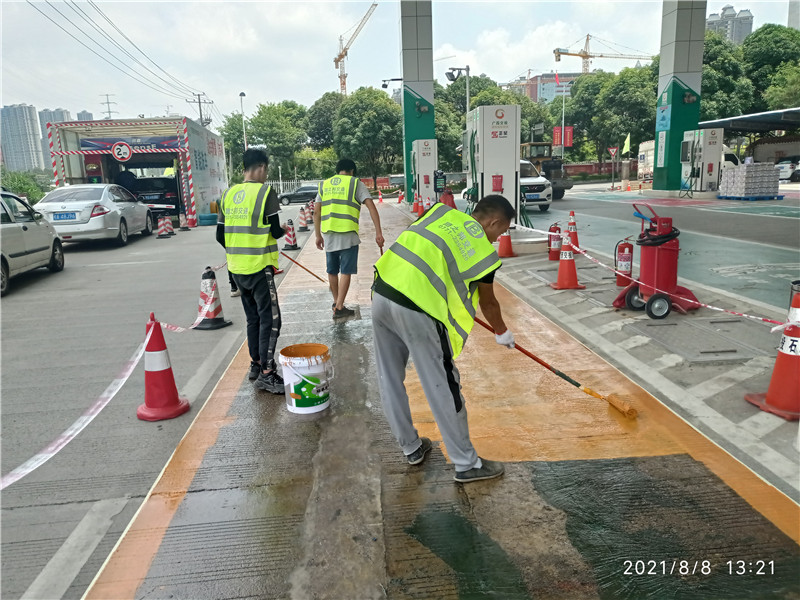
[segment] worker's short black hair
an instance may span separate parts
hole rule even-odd
[[[341,173],[342,171],[351,172],[356,176],[356,165],[354,161],[347,158],[343,158],[338,161],[336,165],[336,173]]]
[[[472,214],[475,218],[482,215],[491,216],[501,216],[511,221],[515,216],[515,210],[509,201],[504,197],[500,195],[488,195],[481,199],[477,204]]]
[[[253,167],[257,167],[261,165],[269,165],[269,160],[265,150],[251,148],[244,151],[243,160],[244,170],[247,170]]]

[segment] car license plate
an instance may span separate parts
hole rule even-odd
[[[532,200],[541,198],[539,197],[541,196],[537,193],[526,193],[526,195],[525,196],[527,200]]]
[[[140,196],[140,199],[147,200],[157,200],[161,198],[161,194],[148,194]]]
[[[54,213],[53,219],[59,221],[72,220],[76,220],[76,212],[69,212],[67,213]]]

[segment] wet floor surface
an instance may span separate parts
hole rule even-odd
[[[370,242],[370,223],[363,223],[360,274],[354,278],[347,305],[358,305],[356,318],[333,323],[326,286],[301,269],[292,268],[279,289],[283,318],[280,346],[313,341],[329,345],[335,373],[329,409],[309,416],[287,412],[284,397],[256,391],[245,377],[250,358],[241,350],[200,414],[86,597],[93,598],[328,598],[332,599],[613,598],[800,598],[800,519],[797,505],[695,431],[648,394],[511,293],[497,290],[506,319],[521,345],[601,393],[621,395],[640,411],[637,421],[627,420],[602,400],[589,397],[520,354],[496,345],[491,334],[477,327],[458,361],[474,445],[482,456],[507,462],[504,478],[461,486],[453,481],[453,470],[412,367],[406,379],[418,432],[434,440],[434,448],[422,466],[409,466],[391,435],[381,412],[372,344],[369,287],[377,249]],[[394,239],[408,222],[406,214],[385,203],[380,206],[385,238]],[[296,258],[324,277],[324,255],[309,245]]]

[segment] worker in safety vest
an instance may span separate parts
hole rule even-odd
[[[217,230],[217,239],[226,249],[228,269],[237,284],[246,316],[248,345],[251,361],[248,378],[255,381],[256,388],[276,394],[284,394],[284,382],[277,369],[274,357],[281,326],[281,317],[274,277],[278,264],[278,239],[284,235],[284,227],[278,218],[279,204],[275,190],[266,183],[268,158],[263,150],[250,148],[244,152],[244,182],[233,186],[225,191],[220,202]]]
[[[353,316],[355,311],[344,306],[345,299],[348,292],[352,275],[357,273],[358,252],[360,241],[358,233],[361,205],[365,205],[369,211],[376,232],[375,239],[378,246],[382,249],[384,242],[378,212],[367,187],[355,176],[356,164],[351,159],[340,159],[336,166],[336,175],[320,183],[314,210],[314,223],[317,248],[326,251],[328,281],[333,297],[333,319]]]
[[[429,438],[420,438],[413,424],[404,382],[409,355],[413,360],[419,378],[455,470],[455,480],[463,483],[497,477],[505,472],[502,463],[479,458],[470,440],[466,407],[460,389],[460,377],[454,361],[461,351],[474,324],[476,309],[479,304],[484,315],[495,331],[497,343],[513,349],[514,337],[505,324],[493,288],[494,275],[501,262],[492,244],[508,228],[515,213],[511,204],[503,196],[491,195],[478,202],[471,216],[440,203],[435,204],[404,232],[376,263],[372,311],[373,330],[379,385],[384,411],[392,431],[411,465],[421,464],[432,447]]]

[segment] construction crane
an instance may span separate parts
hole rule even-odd
[[[559,62],[562,56],[576,56],[582,58],[582,73],[589,73],[590,63],[590,59],[595,58],[610,58],[640,60],[651,60],[652,56],[641,54],[621,54],[615,53],[611,54],[603,53],[590,53],[589,42],[592,36],[587,34],[585,41],[584,48],[577,52],[570,52],[568,48],[558,48],[554,49],[555,61]]]
[[[343,36],[339,36],[339,53],[334,59],[335,67],[339,69],[340,91],[343,96],[347,96],[346,85],[346,81],[347,75],[345,67],[345,59],[352,44],[372,14],[377,6],[377,3],[373,3],[364,16],[345,45]]]

